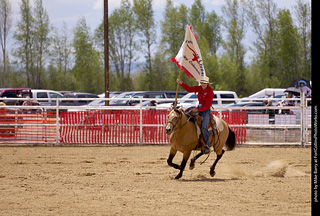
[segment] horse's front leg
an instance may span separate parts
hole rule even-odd
[[[177,152],[177,150],[172,147],[171,147],[169,156],[167,160],[168,165],[174,167],[175,169],[179,169],[180,171],[180,165],[173,163],[172,161],[175,156]]]
[[[216,165],[223,155],[225,151],[226,150],[222,150],[222,151],[221,155],[217,155],[217,157],[213,164],[210,168],[210,173],[211,177],[214,177],[215,173],[215,169]]]
[[[183,173],[184,170],[187,162],[190,156],[191,152],[191,151],[187,152],[184,152],[183,155],[183,159],[180,166],[180,170],[179,174],[174,178],[176,179],[180,179],[182,177]]]
[[[201,150],[200,153],[199,153],[191,159],[189,167],[190,170],[193,170],[195,166],[195,161],[204,154]]]

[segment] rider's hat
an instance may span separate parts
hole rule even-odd
[[[214,84],[209,82],[209,77],[205,76],[203,76],[200,81],[200,83],[201,83]]]

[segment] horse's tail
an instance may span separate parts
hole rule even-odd
[[[236,140],[235,133],[231,130],[229,126],[228,125],[229,131],[229,135],[226,142],[227,150],[233,150],[235,148]]]

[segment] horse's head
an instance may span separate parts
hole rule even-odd
[[[175,108],[171,107],[170,112],[168,116],[166,127],[166,131],[167,135],[170,135],[173,131],[174,129],[179,123],[182,118],[182,112],[183,114],[182,107],[178,108]]]

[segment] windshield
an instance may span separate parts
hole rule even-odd
[[[115,98],[131,98],[134,93],[123,93],[119,95]],[[127,100],[115,100],[117,101],[112,101],[111,104],[126,104]]]
[[[182,99],[197,99],[197,95],[193,93],[191,94],[192,95],[188,94],[182,97]],[[196,101],[189,101],[185,100],[187,101],[180,101],[183,103],[191,103]]]
[[[101,100],[97,101],[93,101],[88,104],[88,106],[104,106],[105,105],[105,101],[104,100]]]

